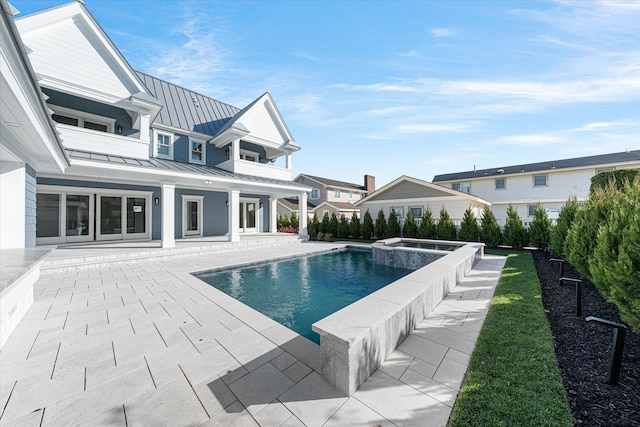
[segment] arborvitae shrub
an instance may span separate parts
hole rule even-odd
[[[494,214],[489,207],[485,207],[481,216],[480,241],[484,243],[491,248],[495,248],[502,243],[502,234],[497,220]]]
[[[364,216],[360,232],[363,239],[371,239],[374,229],[373,221],[369,211],[368,208]]]
[[[417,227],[414,218],[413,213],[409,210],[405,219],[405,221],[402,229],[402,233],[403,237],[412,238],[417,237]]]
[[[398,218],[395,210],[391,209],[388,220],[387,225],[387,237],[401,237],[401,230]]]
[[[361,230],[360,232],[361,226],[360,221],[356,213],[354,212],[351,219],[349,226],[349,233],[351,237],[356,239],[360,238],[360,236]]]
[[[458,235],[458,239],[463,241],[474,242],[478,241],[479,232],[479,228],[477,220],[471,208],[469,208],[465,211]]]
[[[563,248],[566,258],[580,273],[584,277],[592,279],[589,267],[589,259],[593,253],[596,245],[597,237],[600,226],[606,223],[612,204],[612,200],[618,196],[618,189],[610,184],[605,191],[602,187],[596,186],[589,196],[588,200],[583,208],[578,209],[570,230],[569,231]]]
[[[456,228],[453,222],[444,206],[440,211],[440,215],[439,220],[437,226],[437,238],[444,240],[456,240]]]
[[[293,228],[297,229],[299,226],[299,221],[297,217],[295,212],[292,212],[290,220],[290,224]]]
[[[437,237],[436,227],[431,210],[428,207],[423,213],[420,225],[417,231],[417,237],[425,239],[433,239]]]
[[[534,212],[533,220],[531,223],[529,230],[529,242],[539,249],[543,249],[545,244],[549,242],[550,238],[550,234],[552,227],[552,221],[549,219],[545,209],[539,203]]]
[[[507,209],[507,216],[503,232],[504,243],[509,246],[513,247],[515,249],[522,249],[526,242],[526,232],[521,220],[515,208],[510,204]]]
[[[561,258],[565,258],[565,252],[564,247],[568,232],[573,222],[579,207],[576,196],[574,196],[568,200],[562,208],[555,225],[552,229],[550,235],[550,245],[554,250],[555,255]]]
[[[342,213],[337,229],[337,236],[340,238],[344,238],[348,236],[349,230],[349,226],[345,217]]]
[[[617,197],[611,199],[612,204],[608,219],[599,229],[597,236],[596,246],[592,255],[589,259],[589,268],[595,285],[606,298],[618,306],[621,318],[630,325],[636,331],[640,331],[640,178],[636,178],[632,183],[627,183],[620,190]]]
[[[317,214],[315,211],[314,214],[311,220],[308,224],[309,235],[312,237],[316,237],[318,235],[319,231],[319,223],[318,219]]]
[[[382,207],[379,212],[375,221],[374,230],[375,237],[378,239],[384,239],[386,236],[386,231],[387,225],[386,218],[382,209]]]
[[[332,213],[331,218],[329,222],[329,227],[328,232],[333,236],[337,236],[339,222],[335,213],[336,212]]]
[[[636,177],[640,175],[640,169],[617,169],[608,171],[601,172],[593,176],[591,179],[590,194],[597,187],[605,189],[611,182],[616,188],[620,189],[624,188],[627,182],[633,182]]]
[[[320,231],[323,233],[327,233],[329,232],[330,224],[330,218],[328,214],[328,212],[325,212],[323,216],[322,222],[320,224]]]

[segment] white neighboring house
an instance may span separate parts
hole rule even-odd
[[[512,203],[526,227],[531,223],[537,205],[541,204],[547,211],[550,218],[556,220],[561,208],[571,196],[575,196],[580,201],[585,200],[588,195],[592,177],[599,172],[616,169],[640,168],[640,150],[543,162],[438,175],[434,177],[433,183],[480,197],[491,202],[491,209],[502,226],[505,222],[507,206]]]
[[[418,226],[426,209],[430,209],[436,224],[439,219],[440,210],[444,207],[456,226],[459,226],[464,216],[465,211],[470,207],[476,218],[480,218],[483,210],[486,206],[491,206],[491,203],[476,196],[403,175],[395,180],[353,204],[360,209],[360,218],[363,218],[368,209],[374,222],[381,208],[387,220],[392,209],[396,213],[402,226],[408,212],[411,211]]]
[[[292,155],[299,149],[268,91],[241,109],[146,74],[134,70],[81,1],[73,2],[11,21],[11,8],[1,0],[3,9],[1,102],[2,164],[2,248],[106,240],[161,240],[163,248],[175,246],[175,239],[221,235],[236,242],[242,233],[276,232],[276,204],[278,198],[295,196],[305,201],[311,188],[291,181]],[[306,215],[302,216],[300,235],[306,236]]]

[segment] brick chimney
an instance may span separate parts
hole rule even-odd
[[[375,177],[370,175],[364,175],[364,186],[366,191],[366,195],[369,195],[375,191]]]

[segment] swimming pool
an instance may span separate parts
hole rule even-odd
[[[309,339],[319,344],[319,335],[311,330],[312,324],[413,271],[409,269],[397,268],[376,264],[372,260],[371,251],[355,250],[348,249],[333,252],[272,262],[228,270],[196,273],[196,277]]]
[[[454,251],[463,246],[463,244],[447,243],[439,243],[431,241],[424,241],[424,242],[412,240],[401,240],[401,241],[390,243],[386,246],[395,247],[402,247],[424,249],[446,251]]]

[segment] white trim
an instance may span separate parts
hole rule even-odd
[[[174,154],[174,134],[167,132],[157,130],[153,128],[153,150],[152,157],[173,160]],[[169,137],[169,154],[167,155],[158,153],[158,142],[157,137],[160,135]]]
[[[114,134],[116,119],[85,112],[68,108],[55,105],[47,104],[48,109],[49,108],[57,115],[73,118],[78,120],[78,127],[89,130],[100,132],[96,130],[84,127],[84,122],[87,121],[106,126],[107,128],[107,133]],[[59,123],[54,120],[57,125]]]
[[[182,195],[182,238],[197,237],[203,237],[203,202],[204,196],[188,195]],[[187,216],[187,202],[191,202],[194,201],[198,203],[198,209],[197,213],[198,217],[198,227],[197,232],[192,232],[194,231],[187,232],[187,223],[188,219]]]
[[[189,137],[189,163],[202,165],[206,165],[206,141],[198,138],[193,138]],[[194,152],[193,147],[194,144],[200,144],[200,150],[201,159],[199,160],[195,159],[194,160],[192,156]]]
[[[239,149],[240,160],[250,162],[260,163],[260,153],[249,150],[243,149]],[[255,160],[247,160],[246,158],[242,158],[244,157],[248,156],[255,157]]]
[[[261,218],[260,199],[252,198],[242,198],[242,196],[239,200],[239,204],[243,205],[244,211],[242,217],[243,221],[239,222],[239,229],[240,233],[253,233],[260,232]],[[251,203],[255,204],[255,227],[246,227],[246,218],[247,220],[246,212],[247,212],[246,208],[248,203]]]

